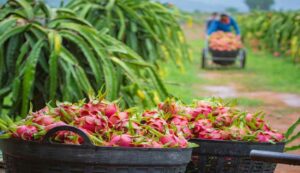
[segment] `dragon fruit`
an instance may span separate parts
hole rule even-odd
[[[54,141],[61,143],[69,144],[78,145],[82,144],[84,142],[83,138],[76,134],[72,132],[68,131],[61,131],[57,132],[57,133],[54,138]],[[88,132],[84,129],[78,128],[84,132],[84,133],[89,134],[89,132]]]
[[[167,123],[164,119],[160,118],[151,118],[147,120],[146,124],[154,129],[159,131],[160,132],[164,132],[165,128],[165,127],[167,124]]]
[[[134,122],[135,121],[131,121],[128,119],[125,119],[121,120],[114,124],[114,129],[118,130],[119,131],[125,132],[126,133],[130,131],[134,131],[136,133],[141,133],[141,128],[138,123]]]
[[[14,137],[23,139],[24,140],[30,140],[28,141],[34,140],[34,135],[39,132],[38,131],[37,127],[29,125],[21,125],[17,127],[16,128],[15,133],[13,135]]]
[[[225,113],[227,114],[221,114],[216,117],[214,124],[216,126],[230,126],[232,123],[233,122],[232,119],[229,114]]]
[[[146,118],[155,118],[159,116],[159,115],[158,111],[154,110],[153,111],[145,110],[147,111],[143,112],[142,116]]]
[[[168,113],[173,115],[176,114],[177,114],[182,110],[179,104],[177,104],[177,103],[170,100],[168,100],[163,103],[159,103],[158,105],[158,109],[163,111],[164,113]]]
[[[149,140],[149,139],[145,142],[143,142],[137,145],[138,147],[149,148],[163,148],[164,146],[160,141],[156,141],[152,139]]]
[[[114,104],[107,104],[104,110],[104,114],[109,118],[110,117],[118,112],[118,107]]]
[[[56,122],[52,124],[48,125],[45,127],[45,131],[48,131],[56,127],[67,125],[67,124],[61,121],[57,121],[59,122]]]
[[[56,108],[55,108],[54,112],[54,116],[56,117],[60,117],[60,119],[67,123],[69,123],[75,118],[78,113],[79,110],[77,106],[71,104],[65,103],[60,105]]]
[[[127,134],[123,134],[121,135],[116,135],[112,136],[112,138],[109,143],[110,146],[114,146],[127,147],[131,147],[133,144],[132,145],[133,141],[132,136],[131,136]]]
[[[172,134],[168,134],[164,136],[163,136],[159,139],[162,144],[167,146],[170,147],[178,147],[178,146],[182,148],[183,148],[187,147],[188,143],[186,139],[182,137],[181,138],[176,136],[177,135]]]
[[[38,117],[43,116],[47,113],[49,112],[49,108],[47,107],[44,108],[36,112],[31,113],[32,116],[37,118]]]
[[[254,119],[254,115],[250,113],[248,113],[245,118],[246,122],[251,123]]]
[[[192,126],[194,126],[194,128],[192,129],[194,133],[198,133],[207,129],[211,129],[213,126],[210,120],[206,119],[199,119],[198,121],[194,122],[193,122]]]
[[[105,132],[108,128],[108,120],[105,120],[104,117],[96,116],[83,116],[85,117],[81,117],[75,120],[75,125],[83,129],[85,129],[91,132],[96,133],[96,132],[99,133]]]
[[[99,146],[124,147],[174,148],[186,148],[188,144],[187,140],[193,138],[212,140],[240,140],[262,142],[279,142],[284,141],[284,136],[271,128],[265,121],[261,113],[253,114],[241,111],[224,103],[215,99],[194,102],[192,105],[186,105],[171,99],[159,104],[156,109],[146,110],[143,112],[135,112],[133,108],[128,111],[121,110],[116,103],[111,103],[101,99],[93,99],[86,103],[82,101],[78,103],[64,103],[58,104],[56,108],[47,107],[36,112],[31,113],[26,119],[21,121],[10,127],[4,127],[8,135],[17,138],[39,142],[48,131],[59,126],[73,126],[80,129],[89,136],[94,145]],[[60,131],[52,138],[58,142],[68,144],[74,144],[79,145],[83,143],[83,139],[78,135],[68,131]],[[6,124],[1,122],[0,127]]]
[[[38,124],[40,125],[47,126],[52,124],[56,122],[56,119],[54,117],[46,115],[40,115],[42,116],[35,117],[33,120],[33,122]]]
[[[125,120],[129,118],[129,113],[127,112],[119,112],[113,115],[109,118],[109,123],[112,125],[116,124],[120,121]]]

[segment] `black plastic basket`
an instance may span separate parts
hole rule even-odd
[[[187,165],[191,157],[192,149],[165,149],[143,148],[132,148],[110,147],[98,147],[93,145],[86,134],[77,128],[68,126],[62,126],[50,130],[45,137],[42,143],[24,141],[15,139],[1,140],[0,145],[4,155],[4,161],[6,169],[6,173],[184,173]],[[49,137],[50,137],[57,132],[63,130],[71,131],[80,135],[84,140],[84,144],[79,146],[74,145],[54,144],[49,142]]]
[[[213,62],[217,64],[224,65],[230,65],[235,63],[233,62],[235,62],[240,50],[238,49],[239,50],[229,51],[222,51],[214,50],[210,48],[209,50],[213,58]],[[219,58],[224,58],[224,60],[223,60]]]
[[[250,155],[251,150],[258,150],[279,152],[283,152],[285,144],[283,143],[272,144],[268,143],[239,142],[237,141],[220,141],[206,140],[194,139],[190,141],[199,145],[201,147],[193,148],[192,161],[188,166],[187,173],[273,173],[275,169],[276,165],[275,163],[270,163],[259,161],[255,161],[251,160]]]

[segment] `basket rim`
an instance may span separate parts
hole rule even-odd
[[[190,142],[200,142],[217,143],[221,143],[225,144],[223,143],[234,144],[239,144],[256,145],[284,145],[287,143],[285,142],[278,142],[274,144],[275,143],[263,142],[253,142],[243,141],[227,140],[217,140],[201,139],[193,138],[188,141]]]
[[[3,142],[15,142],[20,143],[20,146],[23,143],[37,145],[46,146],[61,147],[76,148],[85,149],[83,148],[96,149],[116,150],[120,150],[145,151],[163,151],[161,152],[175,151],[179,152],[180,151],[189,151],[193,149],[194,148],[151,148],[133,147],[118,147],[100,146],[94,146],[96,145],[90,146],[76,145],[68,144],[50,143],[40,143],[36,141],[27,141],[15,138],[11,138],[7,139],[0,139],[0,143]]]

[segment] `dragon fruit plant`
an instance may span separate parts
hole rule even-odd
[[[1,129],[5,131],[1,138],[15,138],[23,140],[40,142],[46,134],[52,128],[64,125],[74,126],[80,129],[87,134],[93,143],[97,146],[124,147],[166,148],[186,148],[190,146],[187,140],[182,132],[189,132],[187,118],[175,115],[171,117],[166,116],[162,111],[146,111],[142,113],[126,110],[121,110],[116,103],[109,102],[99,98],[93,98],[87,102],[81,101],[78,103],[58,103],[56,107],[52,107],[48,106],[43,109],[36,112],[32,112],[24,119],[15,123],[7,117],[3,120],[0,120]],[[78,135],[68,131],[60,131],[50,139],[58,143],[71,144],[75,144],[79,145],[83,143],[83,139]]]

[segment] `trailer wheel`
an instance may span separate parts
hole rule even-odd
[[[207,58],[205,49],[203,49],[202,52],[202,57],[201,68],[204,69],[206,68],[207,64],[207,59],[206,61]]]
[[[241,54],[240,67],[240,68],[244,69],[246,65],[246,63],[247,55],[245,50],[243,50]]]

